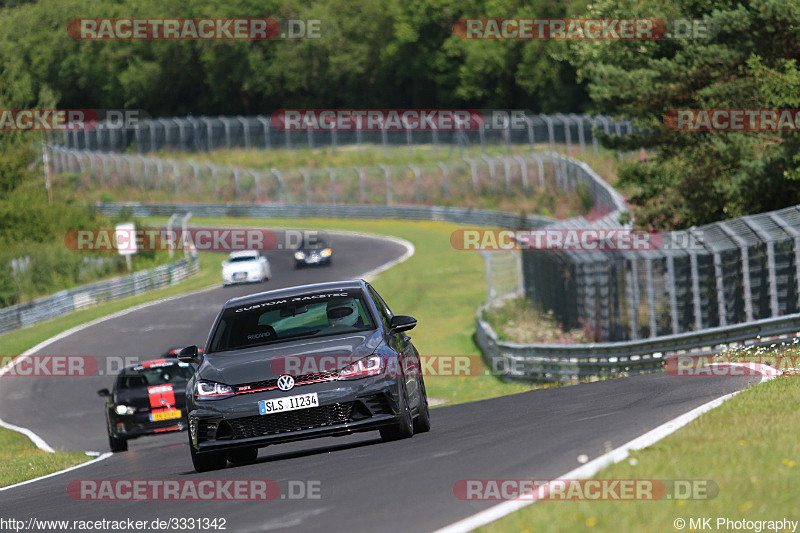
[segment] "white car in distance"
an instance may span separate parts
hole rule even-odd
[[[240,283],[253,283],[264,282],[271,278],[271,268],[268,259],[257,250],[246,250],[242,251],[235,251],[230,253],[228,259],[222,262],[222,277],[224,286]]]

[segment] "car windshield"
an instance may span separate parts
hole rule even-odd
[[[190,363],[174,362],[146,364],[124,370],[118,377],[116,386],[117,390],[141,388],[167,384],[184,384],[192,377],[194,370]]]
[[[220,352],[305,338],[314,338],[376,329],[361,295],[344,292],[326,294],[322,293],[277,299],[234,307],[225,311],[213,334],[209,352]]]
[[[327,248],[327,244],[323,241],[319,239],[315,239],[311,240],[305,240],[301,243],[300,248],[301,249],[315,250]]]
[[[248,256],[240,256],[229,258],[228,262],[232,263],[237,262],[242,262],[253,261],[258,259],[258,256],[252,255]]]

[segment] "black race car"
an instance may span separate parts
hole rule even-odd
[[[144,362],[124,368],[117,376],[112,391],[102,389],[98,391],[98,395],[107,398],[106,405],[107,428],[110,448],[115,452],[126,451],[128,447],[128,440],[140,436],[187,429],[185,407],[187,382],[194,372],[192,364],[172,359],[159,359]]]
[[[245,463],[256,460],[259,448],[270,444],[378,430],[385,441],[405,438],[430,429],[428,403],[418,353],[405,332],[416,325],[415,318],[393,314],[374,288],[362,280],[302,286],[228,300],[215,320],[203,356],[194,345],[183,349],[178,360],[200,364],[186,389],[191,457],[196,470],[200,472],[226,467],[226,462]]]
[[[333,250],[325,240],[316,235],[306,235],[298,245],[294,252],[295,266],[296,269],[306,266],[321,265],[330,265],[332,261]]]

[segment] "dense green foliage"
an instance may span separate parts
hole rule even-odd
[[[719,33],[711,39],[644,41],[572,42],[570,57],[582,79],[588,80],[588,90],[597,110],[634,117],[644,132],[616,144],[627,149],[646,148],[654,153],[645,164],[628,162],[620,171],[621,183],[639,208],[636,221],[641,224],[658,228],[685,227],[800,203],[800,135],[795,132],[722,132],[672,131],[664,125],[664,114],[673,109],[793,109],[800,107],[800,74],[795,60],[800,56],[800,4],[795,0],[694,0],[687,2],[655,0],[602,0],[591,5],[592,17],[655,17],[665,19],[703,19],[717,26]]]
[[[184,0],[165,2],[157,0],[113,1],[45,0],[0,12],[0,95],[15,106],[29,107],[52,95],[61,108],[141,108],[153,115],[261,114],[284,108],[327,107],[474,107],[525,108],[538,112],[580,111],[588,101],[567,61],[552,58],[557,42],[465,41],[453,35],[453,22],[461,17],[565,16],[568,3],[510,0],[496,2],[448,0],[362,0],[355,2],[328,0],[294,2],[278,0]],[[67,35],[67,22],[78,17],[188,18],[193,17],[261,17],[324,20],[322,39],[259,41],[234,40],[222,41],[79,41]]]

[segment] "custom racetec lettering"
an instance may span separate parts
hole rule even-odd
[[[300,296],[289,298],[258,303],[246,306],[234,310],[234,312],[238,313],[277,305],[295,302],[321,300],[338,297],[344,297],[348,296],[348,292],[337,292],[333,293],[316,294]]]

